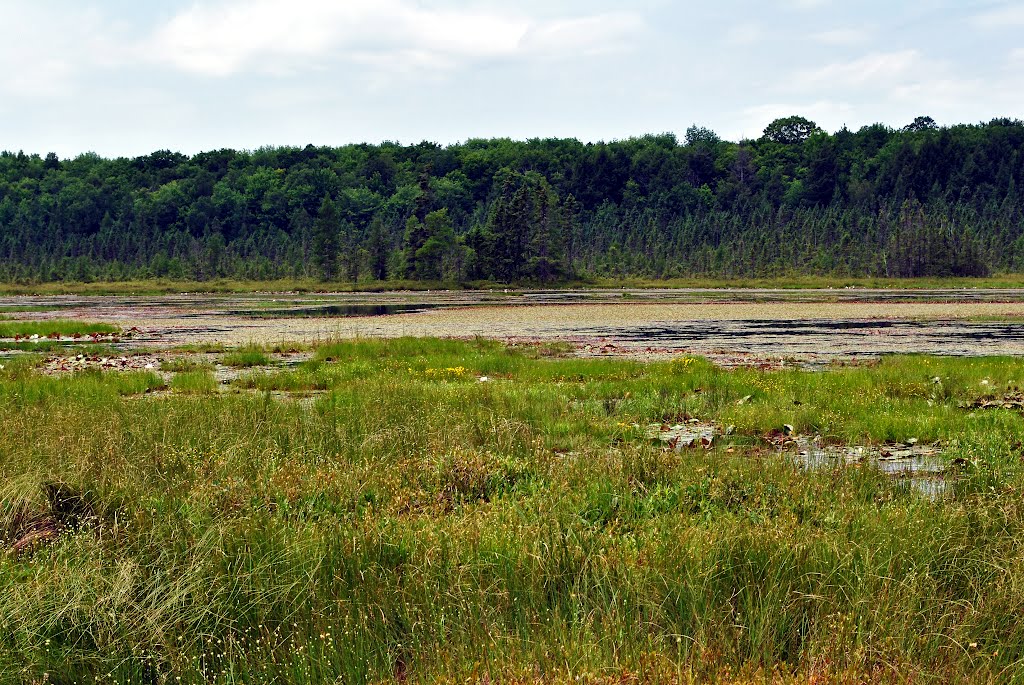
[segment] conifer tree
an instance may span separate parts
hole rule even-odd
[[[336,203],[328,197],[324,197],[317,217],[313,226],[313,250],[314,260],[319,277],[325,281],[334,281],[337,277],[340,223],[339,215]]]

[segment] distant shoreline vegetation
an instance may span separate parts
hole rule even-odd
[[[681,141],[672,133],[604,143],[582,143],[574,139],[474,140],[445,147],[433,143],[261,149],[250,152],[220,150],[189,156],[166,151],[132,159],[105,159],[90,153],[65,161],[52,154],[0,153],[0,282],[26,285],[69,282],[345,282],[372,289],[375,283],[499,283],[562,284],[573,282],[690,280],[732,282],[753,279],[942,279],[1024,272],[1024,122],[1009,119],[943,128],[925,116],[898,130],[878,124],[831,134],[795,115],[774,121],[757,140],[725,141],[706,128],[690,127]]]
[[[344,281],[324,281],[313,278],[301,279],[249,280],[220,278],[203,281],[159,278],[116,281],[107,280],[0,283],[0,296],[95,295],[227,294],[238,293],[376,293],[450,291],[493,291],[511,294],[539,289],[590,291],[615,290],[624,292],[649,289],[687,289],[734,290],[753,289],[803,290],[819,289],[954,290],[1024,289],[1024,274],[1003,274],[980,278],[957,277],[943,278],[884,278],[801,275],[770,278],[738,278],[726,279],[704,278],[651,279],[638,277],[573,280],[549,284],[527,283],[508,284],[488,281],[452,282],[393,280],[383,281],[365,280],[355,283]]]

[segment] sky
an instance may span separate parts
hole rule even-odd
[[[570,137],[593,141],[685,130],[695,124],[712,129],[725,139],[757,138],[774,118],[799,113],[831,131],[880,122],[897,128],[924,114],[945,125],[1024,115],[1024,1],[868,0],[704,0],[697,2],[658,0],[141,0],[0,0],[0,149],[71,157],[90,151],[107,157],[143,155],[162,148],[187,153],[223,148],[252,149],[267,146],[430,141],[446,144],[482,137]]]

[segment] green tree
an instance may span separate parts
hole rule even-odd
[[[365,249],[367,253],[370,273],[374,279],[382,281],[387,279],[389,252],[389,242],[383,221],[379,216],[375,216],[371,223]]]
[[[425,280],[442,280],[448,278],[459,278],[455,251],[457,246],[455,233],[446,208],[428,213],[425,218],[424,227],[426,239],[415,255],[415,271],[418,278]]]
[[[361,268],[363,255],[357,235],[355,225],[350,221],[341,221],[339,237],[340,237],[340,259],[344,275],[352,284],[357,282]]]
[[[918,116],[909,124],[901,129],[905,132],[918,132],[938,129],[938,125],[932,117],[928,116]]]
[[[770,141],[786,145],[801,144],[814,134],[821,131],[817,124],[801,116],[791,116],[777,119],[768,125],[764,131],[764,138]]]
[[[426,225],[415,215],[411,215],[406,222],[403,243],[404,269],[405,277],[413,280],[425,278],[418,269],[418,254],[427,240]]]
[[[319,277],[325,281],[331,281],[337,278],[340,224],[339,213],[336,203],[328,197],[324,197],[316,219],[313,225],[313,250],[314,260]]]

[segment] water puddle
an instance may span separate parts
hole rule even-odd
[[[444,304],[432,303],[419,303],[415,304],[337,304],[291,308],[275,308],[240,310],[229,311],[225,314],[257,318],[330,318],[371,317],[410,313],[419,313],[433,309],[449,306]]]
[[[916,321],[910,320],[808,319],[804,320],[742,320],[676,321],[653,325],[593,328],[580,331],[593,337],[611,339],[628,344],[656,345],[661,348],[686,350],[701,353],[723,350],[754,355],[786,355],[834,357],[875,356],[900,352],[960,356],[976,356],[988,354],[1007,354],[1024,347],[1024,326],[1010,323],[986,323],[945,320]]]
[[[947,482],[944,477],[946,465],[941,448],[936,444],[922,445],[913,440],[902,443],[867,446],[835,445],[824,444],[820,438],[792,437],[779,445],[782,452],[791,456],[795,463],[809,470],[817,470],[849,466],[868,465],[894,478],[906,479],[914,491],[932,499],[938,499],[946,492]]]
[[[653,424],[646,427],[645,432],[645,437],[650,440],[659,441],[668,447],[677,451],[687,448],[699,446],[708,449],[712,446],[715,438],[720,432],[719,428],[714,424],[702,422],[696,419],[692,419],[684,424],[671,425]]]

